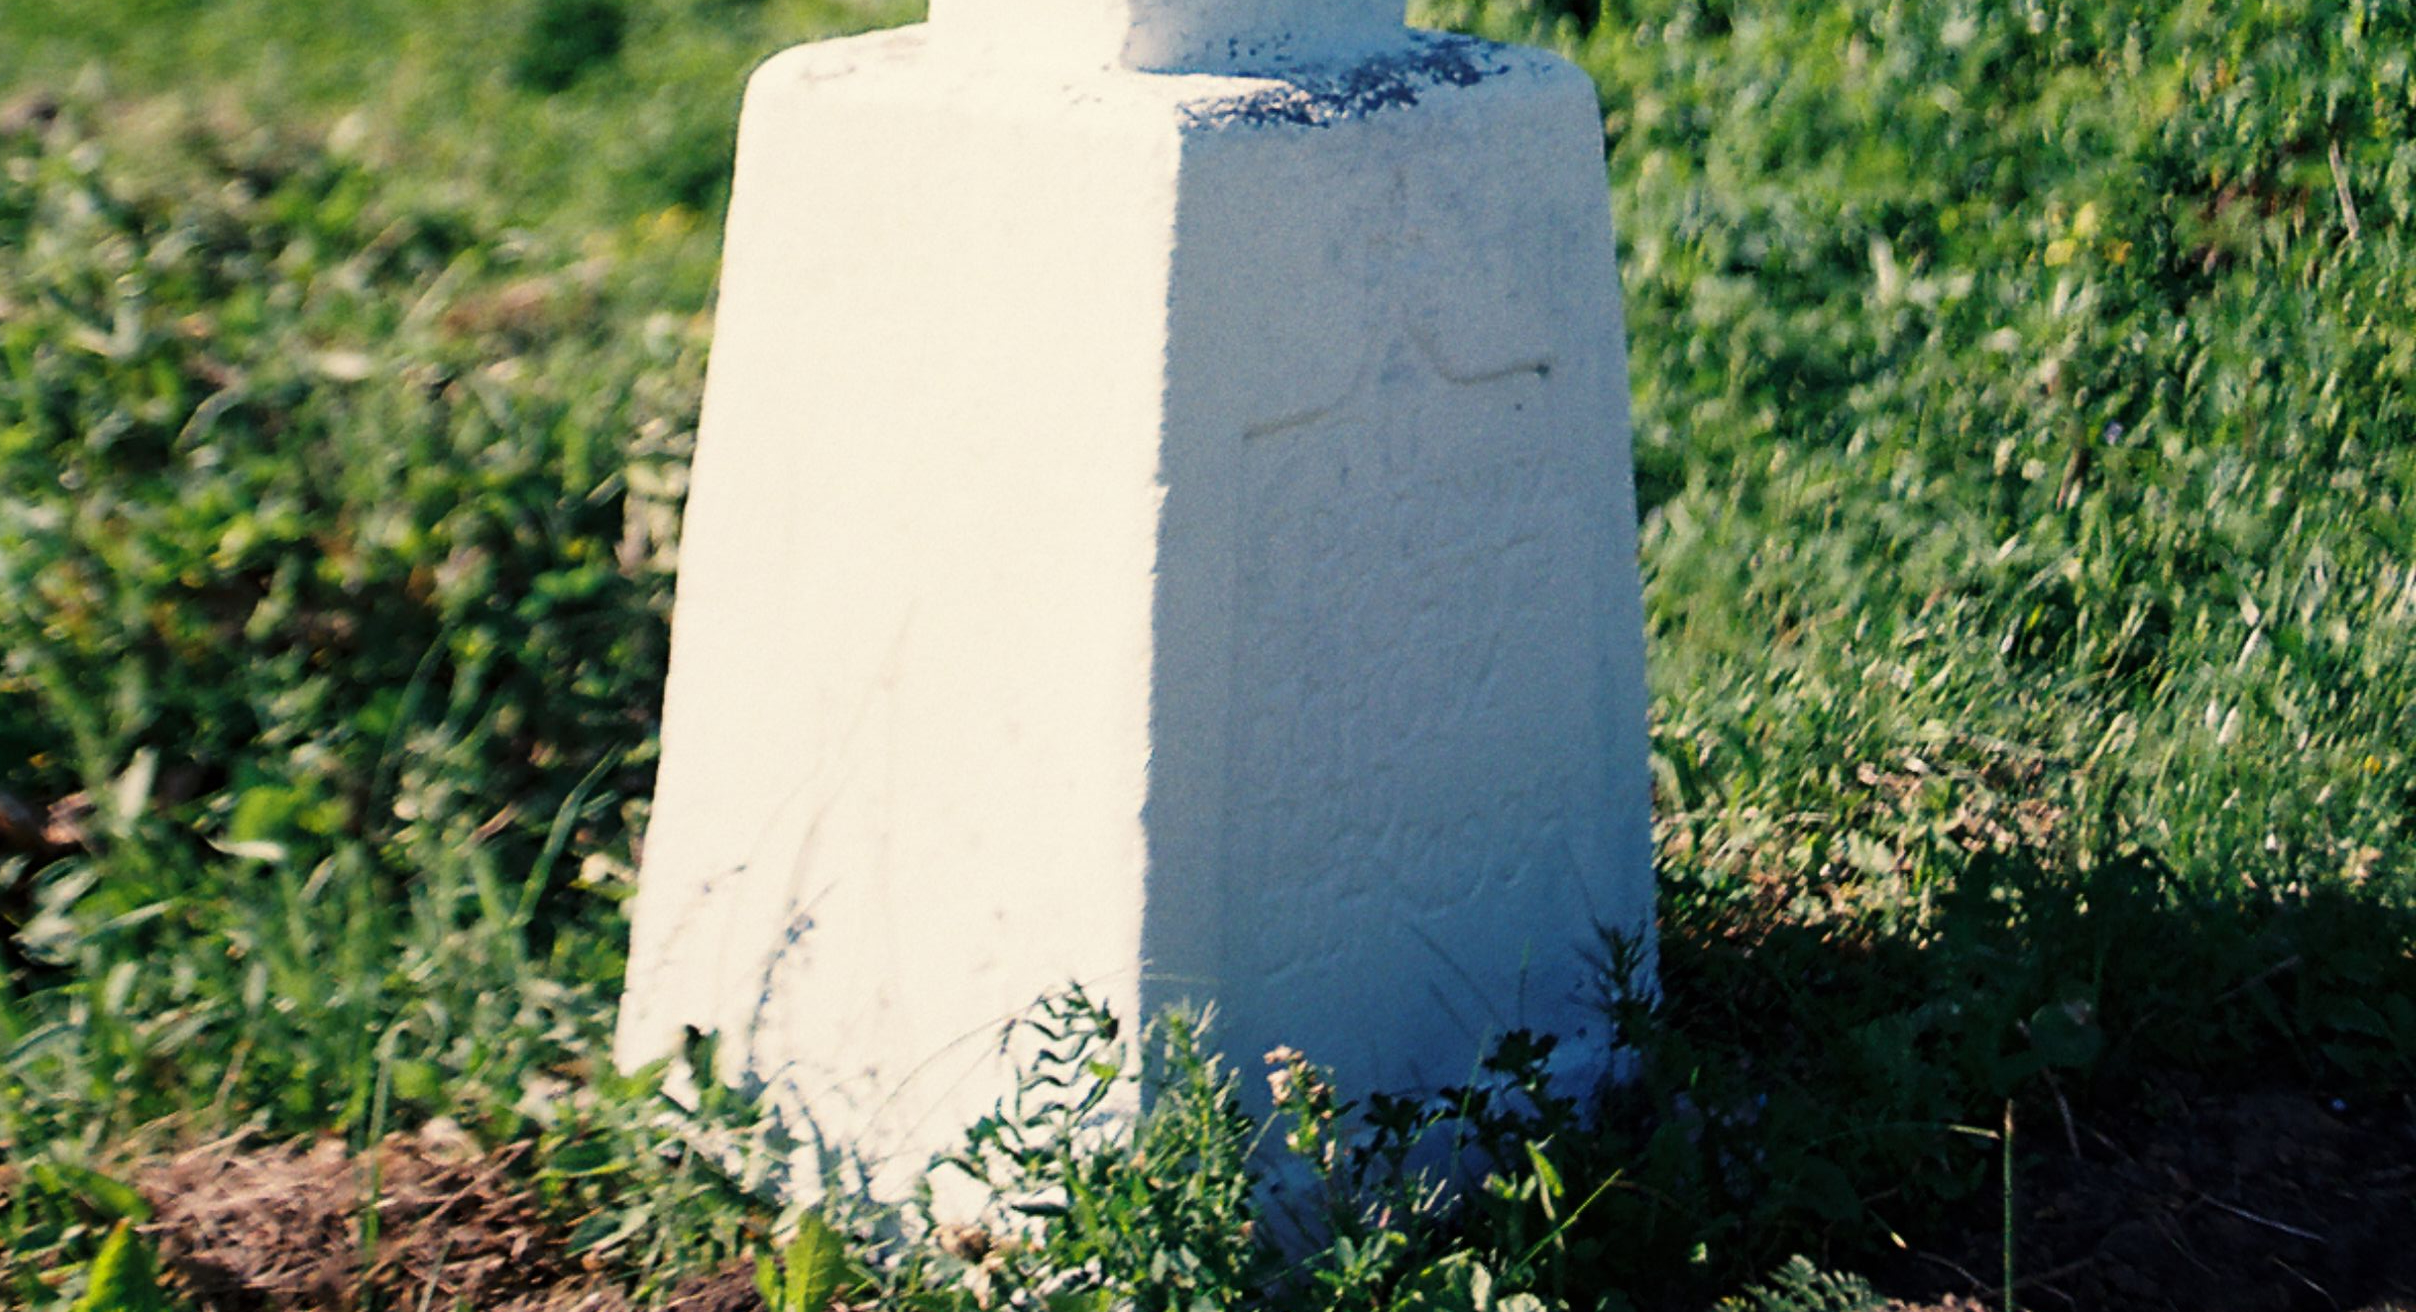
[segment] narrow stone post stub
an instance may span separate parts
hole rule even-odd
[[[1027,57],[1099,63],[1156,71],[1219,71],[1294,60],[1327,58],[1378,41],[1403,26],[1404,0],[1020,0],[932,0],[934,29],[952,36],[961,34]]]

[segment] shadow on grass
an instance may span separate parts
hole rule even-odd
[[[1746,891],[1717,896],[1672,871],[1661,950],[1664,997],[1656,1009],[1627,1005],[1645,1074],[1615,1099],[1587,1175],[1623,1181],[1568,1237],[1573,1288],[1632,1288],[1647,1305],[1688,1306],[1772,1269],[1792,1252],[1873,1276],[1887,1292],[1916,1302],[1956,1295],[2000,1302],[2008,1275],[2024,1307],[2361,1308],[2416,1292],[2416,1130],[2408,1095],[2416,1078],[2416,914],[2379,890],[2336,878],[2273,889],[2208,889],[2142,848],[2067,856],[2014,847],[1951,854],[1943,876],[1873,909],[1792,913]]]

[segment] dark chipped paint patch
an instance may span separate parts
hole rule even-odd
[[[1426,92],[1442,87],[1465,88],[1512,71],[1506,48],[1473,38],[1451,34],[1416,33],[1407,48],[1349,64],[1297,66],[1249,74],[1266,80],[1265,87],[1192,107],[1188,115],[1194,124],[1206,126],[1280,125],[1318,127],[1391,109],[1415,106]]]

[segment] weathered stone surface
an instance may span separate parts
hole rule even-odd
[[[1033,62],[1186,71],[1230,70],[1275,62],[1349,57],[1400,31],[1402,0],[1066,0],[932,0],[932,30],[954,42],[974,43],[1030,66]]]
[[[1238,1060],[1284,1043],[1334,1067],[1352,1093],[1463,1082],[1490,1036],[1521,1025],[1569,1035],[1572,1078],[1608,1055],[1587,958],[1601,928],[1645,932],[1652,902],[1643,683],[1621,319],[1591,86],[1548,55],[1403,30],[1246,76],[1036,68],[952,45],[945,2],[932,26],[788,51],[762,69],[747,97],[715,349],[683,550],[661,785],[646,851],[619,1054],[634,1063],[674,1051],[684,1027],[719,1033],[740,1077],[817,1135],[869,1155],[892,1187],[1000,1097],[997,1027],[1042,994],[1076,979],[1127,1016],[1212,998]],[[1335,5],[1337,41],[1381,6]]]

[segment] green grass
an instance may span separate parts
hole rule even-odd
[[[0,52],[0,86],[68,87],[87,77],[116,95],[140,97],[165,89],[256,120],[341,126],[377,153],[390,186],[509,224],[545,226],[576,235],[677,207],[714,209],[726,190],[734,116],[744,73],[763,56],[796,41],[902,21],[921,12],[910,0],[633,0],[600,5],[623,16],[616,46],[585,39],[587,0],[387,0],[320,6],[261,0],[44,0],[10,7]],[[706,288],[693,283],[681,291],[690,308]]]
[[[1998,1127],[2125,1105],[2176,1077],[2383,1095],[2416,1087],[2409,822],[2416,809],[2416,259],[2416,21],[2404,3],[1612,1],[1598,15],[1475,0],[1429,6],[1429,19],[1563,49],[1602,86],[1633,346],[1663,859],[1666,999],[1625,1009],[1642,1077],[1599,1110],[1516,1096],[1411,1107],[1341,1090],[1381,1132],[1343,1151],[1314,1099],[1272,1130],[1236,1123],[1204,1064],[1122,1152],[1073,1146],[1041,1106],[987,1128],[967,1159],[1007,1187],[1081,1199],[1007,1260],[875,1237],[897,1218],[838,1218],[897,1302],[960,1307],[974,1284],[1143,1305],[1399,1307],[1703,1306],[1750,1283],[1798,1306],[1847,1289],[1783,1260],[1855,1266],[2002,1197]],[[644,1291],[756,1246],[768,1219],[663,1140],[648,1089],[602,1063],[651,763],[678,503],[701,366],[731,116],[746,66],[787,41],[908,17],[906,7],[783,0],[628,0],[617,43],[570,39],[545,2],[93,1],[0,9],[0,100],[40,90],[64,105],[57,125],[0,130],[0,791],[35,809],[86,798],[79,851],[0,866],[0,1303],[68,1304],[129,1204],[108,1176],[139,1150],[219,1132],[377,1134],[448,1113],[492,1143],[531,1142],[526,1176],[600,1262]],[[1285,1272],[1254,1242],[1235,1188],[1261,1135],[1302,1147],[1336,1240]],[[1452,1209],[1391,1169],[1414,1134],[1458,1134],[1500,1163]]]

